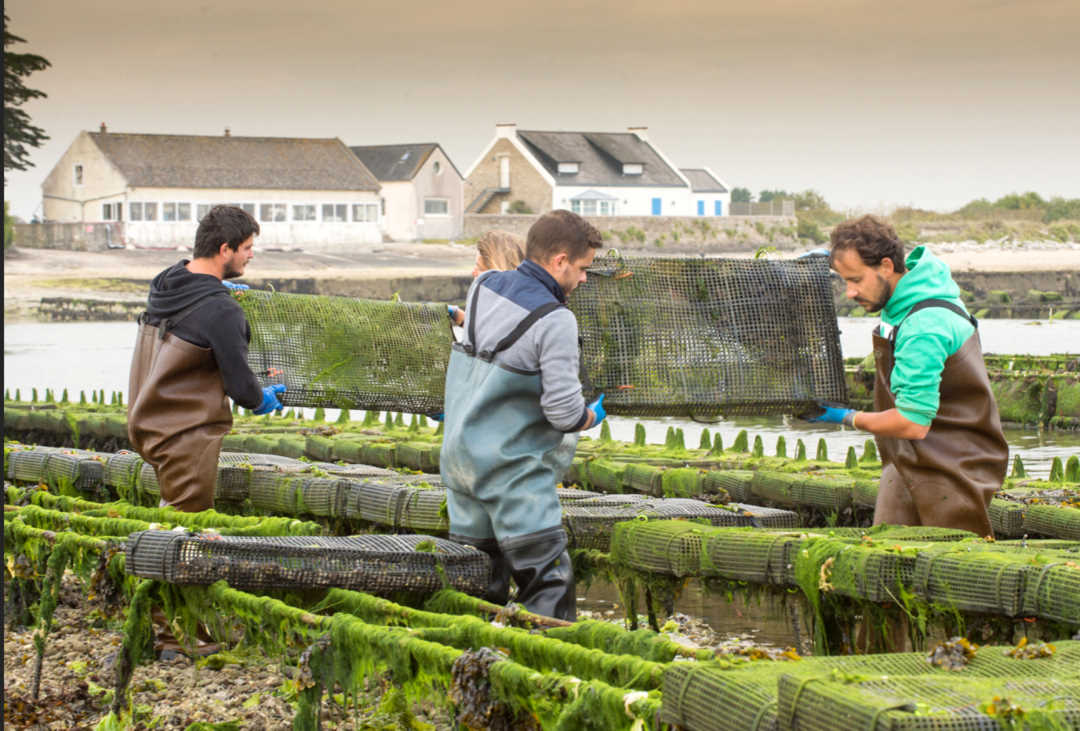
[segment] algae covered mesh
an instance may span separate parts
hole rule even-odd
[[[126,569],[133,575],[178,584],[208,584],[225,579],[233,588],[260,589],[346,588],[383,595],[398,591],[431,593],[448,586],[477,595],[485,590],[490,576],[490,558],[478,550],[442,539],[423,535],[371,535],[336,537],[249,537],[215,536],[211,538],[172,531],[150,530],[134,533],[126,544]]]
[[[688,258],[624,258],[611,252],[596,259],[587,280],[568,301],[578,318],[582,349],[582,376],[587,398],[604,391],[608,413],[647,416],[704,416],[801,412],[816,400],[845,402],[846,392],[827,258],[818,256],[789,261]],[[281,400],[287,406],[326,406],[433,413],[442,411],[445,375],[452,337],[444,306],[250,291],[236,294],[252,328],[249,363],[265,384],[284,382],[288,388]]]
[[[646,416],[714,416],[720,414],[798,413],[817,400],[846,401],[846,390],[827,257],[816,256],[787,261],[702,258],[628,258],[609,253],[596,259],[586,282],[571,296],[570,305],[578,318],[583,346],[583,381],[595,392],[607,393],[604,405],[608,412]]]
[[[280,399],[285,406],[328,406],[346,408],[382,409],[415,413],[433,413],[442,411],[444,383],[452,336],[445,306],[308,295],[284,294],[247,290],[236,296],[245,312],[252,331],[248,362],[264,384],[283,383],[288,387]]]

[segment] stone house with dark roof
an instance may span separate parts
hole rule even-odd
[[[683,176],[689,181],[691,188],[691,215],[702,216],[717,216],[730,215],[730,187],[708,168],[685,168],[680,170]]]
[[[42,184],[44,219],[59,222],[121,222],[123,242],[138,246],[192,246],[198,221],[212,205],[226,203],[238,205],[253,215],[262,227],[256,245],[312,248],[382,241],[378,180],[339,139],[251,137],[230,136],[228,128],[223,136],[112,133],[103,124],[99,132],[81,131]]]
[[[556,208],[565,208],[586,216],[693,216],[697,211],[691,200],[692,182],[649,140],[644,127],[630,127],[626,133],[518,130],[515,124],[497,124],[495,137],[465,175],[466,214],[543,213]]]
[[[462,231],[463,201],[463,178],[454,164],[438,143],[350,146],[352,151],[373,174],[380,184],[381,211],[384,235],[394,240],[407,241],[430,239],[449,239],[459,237]]]

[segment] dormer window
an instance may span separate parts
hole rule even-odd
[[[623,175],[643,175],[643,163],[624,163],[622,169]]]
[[[579,162],[558,162],[558,174],[577,174],[579,171]]]

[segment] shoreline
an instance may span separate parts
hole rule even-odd
[[[391,243],[358,246],[347,251],[323,252],[271,250],[258,251],[244,279],[255,286],[270,284],[285,291],[366,296],[376,299],[386,298],[402,288],[416,292],[420,282],[428,282],[439,299],[455,299],[463,281],[466,285],[474,264],[475,248],[462,244]],[[4,304],[5,322],[53,321],[37,313],[43,297],[122,303],[144,302],[149,282],[159,271],[190,255],[189,251],[162,249],[122,249],[103,252],[81,252],[19,248],[4,257]],[[955,273],[1018,276],[1080,272],[1080,244],[1045,242],[1022,244],[980,244],[962,242],[928,245]],[[725,254],[729,258],[750,258],[754,251]],[[786,252],[778,255],[786,259],[796,254]],[[632,256],[647,253],[626,251]]]

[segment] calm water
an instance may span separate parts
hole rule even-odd
[[[136,325],[128,322],[102,322],[94,323],[24,323],[4,324],[4,387],[13,393],[18,388],[27,399],[31,388],[52,388],[58,396],[64,387],[76,399],[80,390],[105,389],[107,393],[126,390]],[[645,425],[648,442],[663,443],[668,426],[682,427],[688,446],[697,446],[703,428],[720,433],[725,446],[732,444],[740,429],[762,435],[767,453],[774,453],[777,437],[784,435],[792,455],[795,438],[802,437],[811,452],[820,438],[825,438],[831,459],[840,460],[851,445],[860,450],[868,435],[779,417],[736,418],[705,424],[679,419],[639,420]],[[985,320],[979,324],[985,352],[1039,354],[1080,351],[1080,321]],[[1080,433],[1025,431],[1008,431],[1007,436],[1013,452],[1021,454],[1030,475],[1047,475],[1053,457],[1080,453]],[[873,318],[840,318],[841,344],[844,356],[865,356],[871,352],[870,330],[877,321]],[[633,441],[636,419],[613,417],[609,419],[614,439]],[[336,410],[326,410],[329,420],[337,418]],[[363,416],[354,411],[353,419]]]

